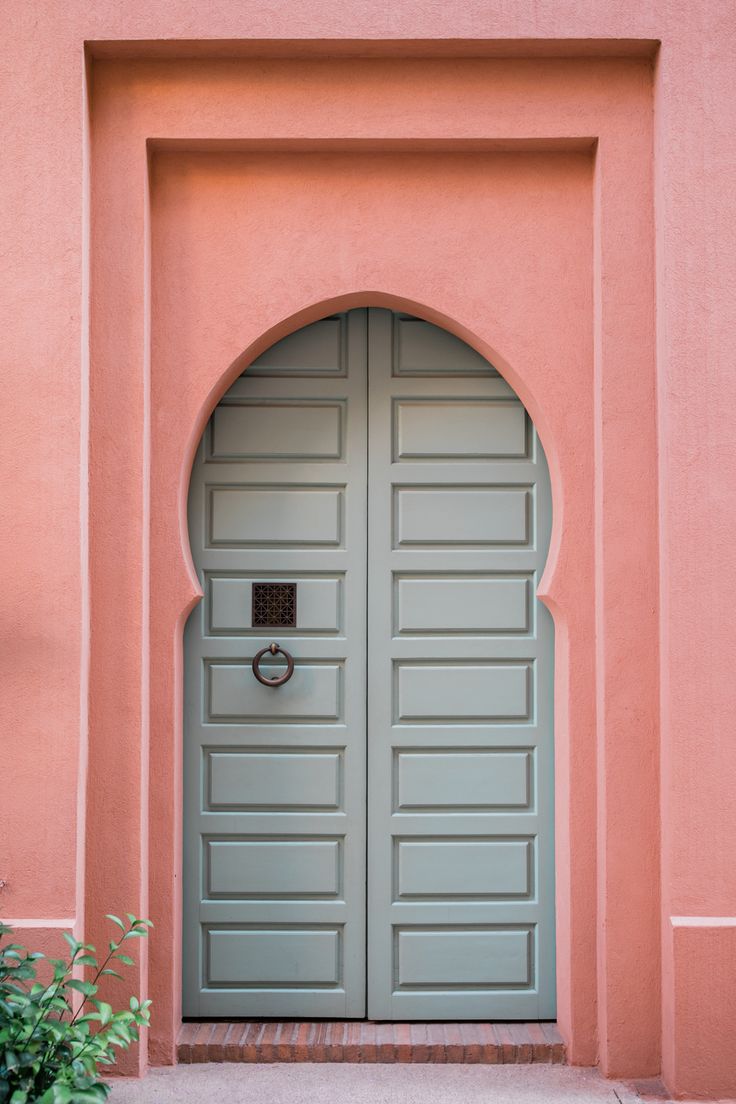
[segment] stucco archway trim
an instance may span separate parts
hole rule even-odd
[[[290,153],[186,153],[187,137],[217,132],[240,140],[255,85],[232,83],[225,118],[216,62],[189,71],[183,88],[172,66],[103,63],[93,82],[90,563],[91,631],[87,910],[95,918],[121,896],[139,912],[154,912],[161,932],[141,970],[160,1011],[149,1051],[154,1062],[172,1061],[178,1013],[180,823],[177,736],[181,729],[180,629],[196,596],[181,522],[192,449],[217,398],[242,366],[285,327],[304,323],[331,304],[349,304],[355,288],[380,288],[388,301],[442,323],[495,362],[528,407],[545,443],[553,477],[556,535],[542,589],[556,619],[558,710],[558,769],[558,942],[560,969],[560,1021],[574,1062],[601,1061],[607,1073],[654,1073],[658,1067],[658,862],[651,799],[657,785],[656,703],[649,698],[656,681],[656,445],[654,429],[653,333],[652,272],[650,73],[647,63],[628,60],[550,61],[543,88],[538,63],[465,61],[445,83],[441,60],[424,60],[411,69],[416,92],[424,80],[441,102],[429,131],[420,96],[397,102],[378,120],[374,95],[330,121],[339,146],[328,152],[303,146],[328,123],[291,110],[292,83],[262,125],[280,128],[302,143]],[[191,203],[208,172],[227,190],[257,164],[259,180],[291,180],[288,158],[318,184],[323,168],[342,173],[357,155],[372,172],[416,173],[424,156],[448,184],[434,195],[435,207],[472,195],[465,215],[448,211],[455,241],[488,226],[488,185],[521,170],[552,191],[554,211],[567,219],[565,235],[548,228],[547,249],[517,231],[514,248],[534,249],[520,273],[545,282],[510,295],[500,252],[492,288],[488,268],[465,272],[440,294],[437,273],[448,269],[447,243],[433,242],[434,266],[414,239],[412,266],[392,270],[377,238],[344,273],[321,248],[289,285],[267,281],[228,290],[209,315],[196,321],[197,260],[206,260],[206,238],[197,238],[201,205]],[[489,137],[528,137],[531,117],[540,134],[585,137],[589,146],[581,150],[447,153],[447,133],[467,134],[467,96]],[[374,82],[376,94],[391,95],[397,71],[365,61],[300,70],[301,81]],[[421,151],[357,152],[339,142],[361,125],[377,146],[398,133],[423,134]],[[526,88],[528,112],[523,118],[493,93],[495,80]],[[104,782],[107,763],[123,738],[126,752],[113,789]],[[625,865],[636,907],[618,898],[614,873]],[[640,524],[623,554],[618,536],[633,512]],[[178,144],[163,151],[147,145],[150,135],[169,136]],[[574,262],[567,273],[553,267],[574,244]],[[115,848],[121,822],[130,828],[125,853]],[[284,59],[267,63],[269,80],[288,64]],[[528,335],[546,320],[546,344]],[[171,332],[173,301],[178,300],[178,333]],[[544,290],[554,283],[558,310]],[[431,156],[432,127],[441,147]]]

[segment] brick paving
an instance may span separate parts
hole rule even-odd
[[[218,1022],[184,1023],[177,1044],[179,1062],[185,1063],[214,1063],[229,1062],[252,1063],[296,1062],[379,1063],[560,1064],[565,1063],[565,1046],[555,1023],[376,1023],[360,1021],[308,1022]]]

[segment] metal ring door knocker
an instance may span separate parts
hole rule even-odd
[[[277,643],[273,642],[270,645],[260,650],[253,659],[252,664],[253,673],[258,681],[266,686],[274,688],[283,685],[292,677],[294,669],[294,660],[292,656]],[[263,675],[260,670],[260,662],[263,656],[269,653],[274,656],[280,654],[284,656],[287,666],[286,670],[282,675],[269,678]]]

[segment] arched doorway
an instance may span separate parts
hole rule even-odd
[[[405,314],[371,307],[325,318],[283,339],[256,360],[223,397],[206,428],[191,475],[190,544],[205,597],[188,621],[185,640],[184,1016],[432,1020],[547,1019],[554,1017],[553,636],[551,617],[534,595],[550,543],[551,501],[547,464],[533,425],[514,392],[481,356],[447,331]],[[291,677],[276,687],[267,680],[290,673],[283,656],[266,653],[254,671],[253,657],[274,642],[294,659]]]

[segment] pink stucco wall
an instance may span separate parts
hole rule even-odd
[[[556,618],[558,908],[561,1024],[575,1062],[599,1062],[608,1074],[663,1075],[677,1094],[736,1095],[734,1024],[736,895],[732,809],[735,624],[728,603],[736,556],[733,538],[736,394],[733,64],[736,17],[730,2],[543,0],[514,3],[327,3],[81,3],[10,4],[4,81],[3,242],[7,286],[3,301],[3,724],[5,761],[13,764],[0,807],[0,914],[53,943],[63,925],[93,931],[101,913],[128,908],[155,916],[157,932],[137,981],[157,999],[150,1060],[171,1061],[178,1011],[180,627],[195,597],[182,510],[192,450],[213,403],[242,364],[277,336],[327,310],[365,303],[405,306],[455,330],[498,363],[531,409],[551,458],[555,495],[555,541],[543,588]]]

